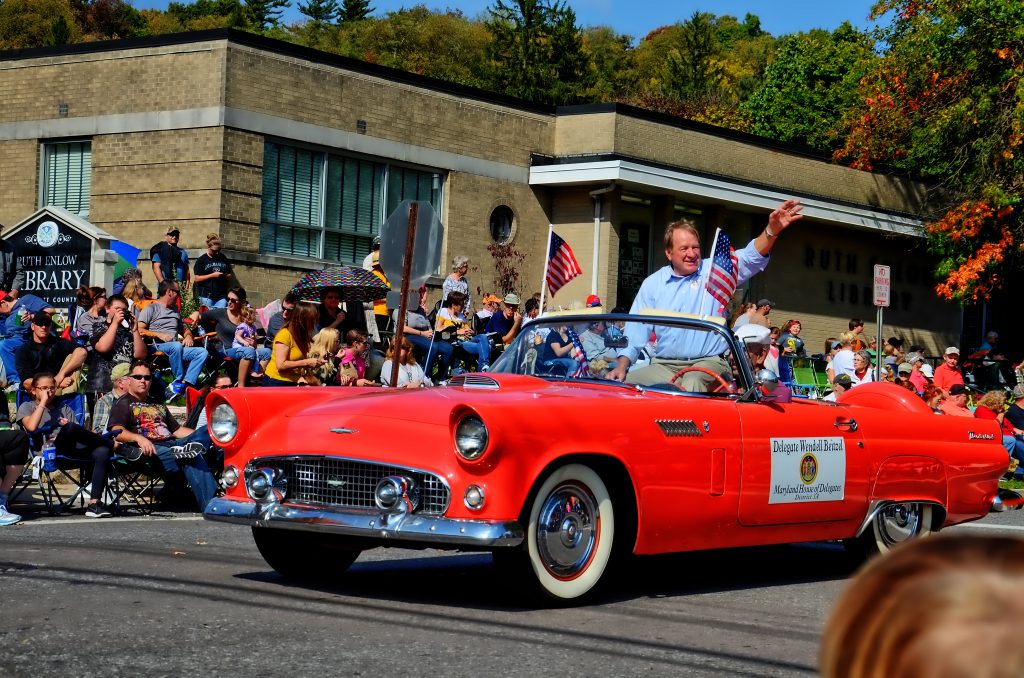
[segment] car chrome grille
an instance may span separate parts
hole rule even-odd
[[[450,489],[439,477],[429,473],[393,465],[334,457],[302,456],[298,457],[262,458],[254,460],[254,465],[279,467],[284,470],[288,484],[286,502],[304,504],[366,509],[376,509],[374,493],[379,481],[388,476],[406,476],[414,480],[420,491],[420,503],[416,513],[425,514],[443,514],[447,508],[450,500]]]

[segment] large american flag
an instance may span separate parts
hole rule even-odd
[[[570,376],[574,378],[589,377],[589,363],[581,341],[577,333],[572,327],[567,327],[567,335],[569,339],[578,353],[577,359],[578,363],[577,368]]]
[[[582,275],[582,271],[570,247],[565,241],[552,231],[546,275],[546,282],[552,298],[560,288],[575,277]]]
[[[738,285],[738,260],[729,238],[725,232],[719,231],[716,238],[711,268],[707,284],[708,293],[721,304],[718,313],[723,313]]]

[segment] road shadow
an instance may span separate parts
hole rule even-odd
[[[696,552],[654,556],[631,557],[609,574],[597,596],[586,601],[592,604],[610,603],[642,598],[683,596],[720,591],[736,591],[846,579],[855,572],[858,563],[837,544],[799,544]],[[235,577],[279,586],[326,592],[365,599],[484,609],[533,609],[546,605],[541,598],[529,595],[529,588],[494,564],[489,553],[466,553],[356,562],[348,571],[331,581],[305,582],[288,579],[268,568],[264,571],[241,573]]]

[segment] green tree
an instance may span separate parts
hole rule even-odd
[[[254,29],[258,32],[263,33],[274,27],[278,27],[284,10],[291,5],[290,0],[245,0],[245,9]]]
[[[861,105],[848,115],[849,132],[846,144],[835,156],[860,169],[870,169],[879,162],[935,181],[929,204],[936,217],[924,227],[932,250],[939,258],[937,294],[965,302],[985,298],[1022,273],[1024,234],[1024,13],[1024,3],[999,0],[883,0],[874,6],[874,15],[892,12],[892,24],[878,32],[889,48],[861,82]]]
[[[874,53],[874,42],[866,33],[858,32],[848,21],[832,32],[818,30],[786,36],[781,41],[759,87],[742,105],[742,109],[752,120],[752,131],[759,135],[784,141],[800,142],[824,152],[832,152],[843,143],[842,119],[847,111],[857,106],[859,101],[858,88],[860,80],[877,59]]]
[[[367,19],[374,10],[370,5],[370,0],[343,0],[339,14],[339,18],[341,22],[352,22]]]
[[[229,26],[245,27],[244,8],[240,0],[196,0],[191,3],[185,3],[173,2],[169,3],[166,14],[174,19],[179,27],[173,30],[200,30],[206,28]],[[147,19],[153,32],[164,32],[172,26],[163,21],[156,15],[148,15]]]
[[[298,5],[299,12],[308,18],[310,22],[317,26],[323,27],[334,22],[338,15],[339,8],[337,0],[308,0],[306,3],[299,0]]]
[[[564,104],[575,100],[585,88],[589,69],[583,49],[583,43],[573,10],[560,0],[497,0],[490,9],[486,25],[493,37],[487,48],[487,57],[490,63],[489,85],[497,91],[532,101]]]
[[[632,39],[629,35],[617,34],[611,27],[600,26],[583,29],[583,47],[591,73],[588,79],[591,84],[585,92],[584,98],[591,101],[613,101],[628,96],[637,87],[637,75],[635,61],[631,45]]]
[[[682,27],[678,45],[669,50],[663,81],[663,91],[671,97],[683,100],[696,99],[713,94],[723,86],[725,70],[720,56],[721,46],[717,39],[714,24],[714,16],[708,13],[695,12]]]
[[[76,23],[74,12],[69,0],[4,0],[0,5],[0,49],[15,49],[36,47],[75,42],[81,33],[81,27]]]
[[[112,39],[136,37],[148,34],[148,25],[143,15],[125,0],[78,0],[76,10],[77,18],[87,36],[94,39]]]

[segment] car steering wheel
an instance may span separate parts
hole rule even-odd
[[[721,375],[708,368],[697,366],[684,367],[677,371],[670,381],[670,383],[674,383],[683,375],[690,372],[698,371],[704,373],[718,381],[719,385],[714,391],[724,391],[728,393],[736,393],[735,387],[724,379]],[[687,390],[680,385],[679,388],[684,391]]]

